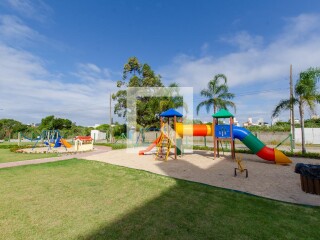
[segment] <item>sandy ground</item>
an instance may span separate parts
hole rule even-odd
[[[22,152],[29,153],[63,153],[61,154],[68,153],[66,154],[75,153],[83,153],[79,151],[80,152],[75,151],[74,147],[72,146],[71,148],[59,147],[55,148],[51,147],[50,149],[47,147],[41,147],[33,148],[35,149],[29,148],[21,149]]]
[[[249,176],[246,178],[244,173],[234,177],[234,168],[238,166],[235,161],[229,156],[224,156],[214,159],[212,152],[200,151],[196,151],[192,154],[186,154],[176,160],[169,158],[166,162],[155,159],[154,154],[140,156],[136,153],[130,153],[126,150],[116,150],[83,157],[83,159],[100,161],[116,165],[143,170],[158,174],[207,184],[219,187],[236,190],[272,199],[293,203],[320,206],[320,195],[309,194],[302,191],[300,183],[300,175],[293,172],[297,162],[313,164],[320,164],[320,160],[300,158],[290,158],[294,162],[289,166],[281,166],[261,159],[255,155],[241,154],[244,167],[248,169]]]

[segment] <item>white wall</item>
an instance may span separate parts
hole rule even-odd
[[[320,144],[320,128],[305,128],[305,143],[308,144]],[[302,143],[301,138],[301,128],[295,128],[295,142],[298,143]]]
[[[91,130],[91,138],[95,140],[95,141],[99,140],[103,140],[106,139],[106,133],[102,132],[101,132],[98,130]]]

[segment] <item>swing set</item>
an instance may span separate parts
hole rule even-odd
[[[39,136],[36,137],[38,138],[33,138],[33,136],[30,138],[29,138],[22,133],[20,131],[19,136],[19,142],[20,142],[22,137],[23,138],[30,140],[31,142],[35,141],[35,143],[32,148],[33,151],[35,147],[36,147],[39,142],[40,141],[46,145],[47,147],[48,145],[48,151],[52,150],[52,148],[57,148],[63,146],[64,146],[67,151],[67,148],[71,148],[72,145],[69,143],[64,139],[62,137],[59,130],[43,130]]]

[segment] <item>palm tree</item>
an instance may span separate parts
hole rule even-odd
[[[167,110],[171,108],[178,108],[183,107],[185,110],[187,114],[188,112],[188,107],[184,101],[183,102],[183,98],[180,93],[180,88],[178,84],[176,83],[172,83],[164,90],[163,94],[167,96],[165,97],[163,97],[160,102],[160,112]]]
[[[207,99],[199,103],[196,109],[198,115],[199,111],[201,107],[205,106],[208,113],[209,113],[211,107],[213,107],[213,110],[215,114],[217,110],[222,109],[227,109],[227,107],[233,107],[235,111],[236,109],[235,102],[229,101],[234,98],[235,94],[228,92],[227,77],[223,74],[216,74],[213,79],[209,81],[207,89],[203,89],[200,94],[204,97],[208,98]],[[222,84],[221,85],[220,80],[224,80]]]
[[[313,113],[315,109],[315,103],[320,103],[320,94],[317,90],[317,86],[316,85],[320,75],[320,69],[316,68],[309,68],[307,71],[301,72],[298,80],[295,86],[295,96],[291,99],[281,100],[275,108],[272,114],[272,117],[277,117],[284,110],[289,110],[292,105],[298,105],[300,118],[301,132],[302,149],[302,153],[306,153],[305,143],[304,122],[304,108],[307,106]]]

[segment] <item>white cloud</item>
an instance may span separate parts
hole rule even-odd
[[[59,117],[68,118],[81,124],[90,124],[106,122],[108,113],[107,109],[110,92],[115,91],[115,83],[110,79],[106,78],[102,70],[102,75],[93,80],[94,76],[86,83],[81,82],[77,83],[67,83],[62,80],[58,80],[47,70],[45,65],[42,60],[29,52],[20,50],[1,44],[0,45],[0,108],[3,108],[2,114],[9,118],[10,117],[25,122],[39,122],[43,117],[53,114]],[[92,68],[94,65],[80,64],[78,66],[85,66],[93,72],[100,67]]]
[[[49,17],[53,12],[52,8],[49,7],[44,1],[40,0],[6,0],[7,7],[8,6],[22,15],[22,16],[37,20],[42,22],[48,19],[48,15]]]
[[[189,87],[193,86],[196,93],[207,86],[207,82],[215,75],[219,73],[223,73],[227,76],[229,85],[235,93],[245,92],[245,88],[254,86],[256,91],[267,89],[281,88],[288,87],[289,81],[289,65],[293,64],[295,78],[299,72],[310,67],[318,67],[320,64],[320,55],[318,50],[320,49],[320,15],[314,15],[302,14],[294,18],[285,19],[285,25],[281,34],[274,37],[272,41],[268,43],[264,42],[262,36],[254,36],[244,31],[236,34],[232,37],[228,39],[224,38],[224,42],[238,45],[238,49],[220,57],[212,57],[208,56],[196,58],[191,56],[183,55],[177,56],[170,65],[164,67],[159,70],[164,79],[169,82],[176,82],[181,86]],[[266,102],[266,98],[255,95],[249,98],[251,102],[246,102],[246,107],[240,108],[238,112],[245,112],[248,114],[255,112],[261,112],[261,104],[266,116],[271,116],[271,112],[276,103],[282,98],[287,98],[283,91],[280,96],[274,94],[271,101]]]
[[[226,38],[226,37],[221,38],[221,41],[229,43],[236,46],[237,47],[241,50],[245,50],[252,49],[260,47],[263,43],[263,37],[261,36],[253,36],[249,34],[249,33],[245,31],[240,31],[242,32],[239,32],[234,36],[230,38]]]
[[[29,42],[34,41],[41,41],[45,40],[45,37],[40,34],[24,24],[22,20],[15,16],[9,15],[0,15],[0,34],[1,38],[0,40],[7,42],[14,42],[16,46],[16,44],[23,44],[25,40]]]
[[[210,47],[209,43],[205,42],[201,47],[201,53],[202,55],[206,55],[208,52],[209,47]]]
[[[101,69],[97,66],[95,64],[89,63],[88,62],[87,66],[90,70],[96,72],[97,73],[101,73]]]
[[[81,63],[77,64],[77,71],[72,74],[76,76],[79,78],[84,81],[94,82],[105,81],[111,78],[111,70],[110,70],[107,68],[101,68],[96,65],[92,63]]]
[[[26,123],[39,122],[43,117],[53,114],[58,117],[68,118],[80,124],[89,125],[96,123],[105,122],[109,113],[107,106],[109,106],[109,95],[116,90],[116,85],[110,76],[116,74],[112,72],[107,68],[103,68],[91,63],[81,63],[77,64],[74,72],[52,72],[47,65],[48,60],[45,60],[39,56],[25,49],[28,43],[38,42],[40,46],[44,43],[46,44],[52,42],[42,35],[25,24],[20,18],[10,15],[1,15],[0,20],[0,104],[2,118],[12,118]],[[73,77],[73,82],[68,79]]]
[[[316,50],[320,49],[320,16],[316,15],[304,15],[288,20],[283,32],[274,41],[259,47],[255,44],[249,42],[250,47],[245,49],[239,45],[239,50],[230,53],[220,57],[215,58],[206,56],[207,57],[198,58],[182,55],[175,58],[170,66],[166,66],[160,69],[161,75],[171,81],[176,81],[185,86],[194,86],[193,82],[202,83],[197,85],[204,86],[215,74],[222,73],[227,75],[230,86],[236,86],[246,84],[263,82],[271,80],[282,79],[288,76],[289,65],[293,64],[295,71],[299,71],[307,68],[311,66],[317,66],[320,62],[320,53]],[[237,33],[234,37],[229,39],[228,42],[241,42]],[[246,33],[245,37],[239,37],[241,38],[255,39],[257,37],[251,36]]]
[[[285,26],[285,30],[283,35],[281,37],[287,41],[296,41],[297,39],[301,39],[308,38],[313,35],[318,35],[318,30],[319,32],[320,26],[319,22],[320,18],[319,15],[313,14],[300,14],[300,15],[294,18],[288,18],[286,19],[287,25]]]

